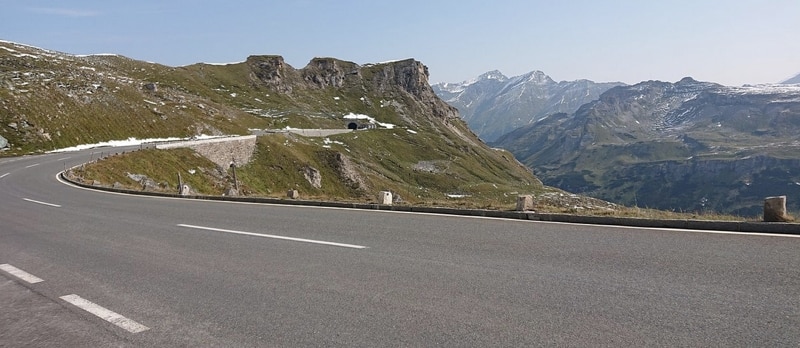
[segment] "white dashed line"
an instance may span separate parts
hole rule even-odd
[[[4,178],[6,176],[10,174],[11,173],[6,173],[1,175],[0,174],[0,178]]]
[[[9,264],[0,264],[0,269],[13,275],[16,277],[21,279],[31,284],[38,283],[44,281],[44,280],[24,271]]]
[[[205,230],[212,231],[235,234],[252,236],[275,239],[317,244],[349,248],[358,249],[364,249],[368,247],[364,246],[339,243],[298,238],[282,236],[255,233],[222,229],[207,227],[190,225],[182,224],[178,224],[178,226],[182,227]]]
[[[23,200],[30,202],[48,206],[55,207],[61,207],[61,205],[60,205],[49,203],[39,201],[26,198],[23,198]]]
[[[143,325],[105,308],[74,294],[62,296],[60,298],[98,317],[111,323],[132,333],[138,333],[144,331],[149,330],[149,327]]]
[[[31,168],[39,165],[39,163],[37,163],[35,164],[29,165],[24,168]]]

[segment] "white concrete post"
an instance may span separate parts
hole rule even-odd
[[[392,205],[392,193],[389,191],[380,191],[378,196],[378,200],[379,204],[386,205]]]

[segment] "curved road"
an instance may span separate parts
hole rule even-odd
[[[76,188],[59,182],[55,175],[65,167],[88,161],[91,151],[0,159],[0,346],[207,346],[211,347],[380,346],[512,347],[531,346],[797,346],[800,342],[800,238],[788,236],[609,227],[311,207],[245,204],[119,195]]]

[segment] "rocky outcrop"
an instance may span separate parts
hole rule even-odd
[[[339,88],[343,87],[347,84],[354,84],[361,80],[361,75],[360,68],[357,64],[332,58],[315,58],[310,61],[306,67],[301,70],[301,74],[306,84],[311,87],[322,88],[330,87]]]
[[[318,189],[322,187],[322,178],[321,174],[319,170],[311,166],[307,166],[302,169],[302,173],[304,177],[309,183],[313,187]]]
[[[347,156],[341,153],[334,154],[333,167],[336,168],[339,174],[350,187],[361,190],[368,190],[369,187],[358,169],[356,164]]]
[[[246,62],[252,73],[252,79],[280,93],[293,94],[299,89],[312,89],[339,88],[361,90],[364,94],[387,95],[394,93],[405,94],[409,97],[407,101],[414,103],[419,110],[416,114],[431,115],[435,118],[443,121],[459,119],[458,110],[441,100],[430,86],[428,68],[420,62],[413,59],[361,66],[355,63],[331,58],[314,58],[303,68],[298,70],[285,63],[281,56],[250,56]]]
[[[291,93],[293,88],[292,80],[297,78],[297,72],[289,65],[285,62],[283,57],[275,55],[267,56],[251,56],[247,58],[246,63],[252,72],[252,77],[256,80],[282,93]]]

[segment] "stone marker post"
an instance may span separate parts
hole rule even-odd
[[[392,205],[392,193],[389,191],[380,191],[378,195],[378,200],[379,204],[386,205]]]
[[[299,197],[299,191],[294,189],[291,189],[287,191],[287,197],[291,198],[292,199],[298,199]]]
[[[767,197],[764,202],[764,209],[763,216],[764,222],[786,222],[792,219],[787,215],[786,202],[786,196],[777,196],[775,197]]]
[[[531,195],[521,195],[517,197],[516,211],[529,211],[533,210],[533,196]]]

